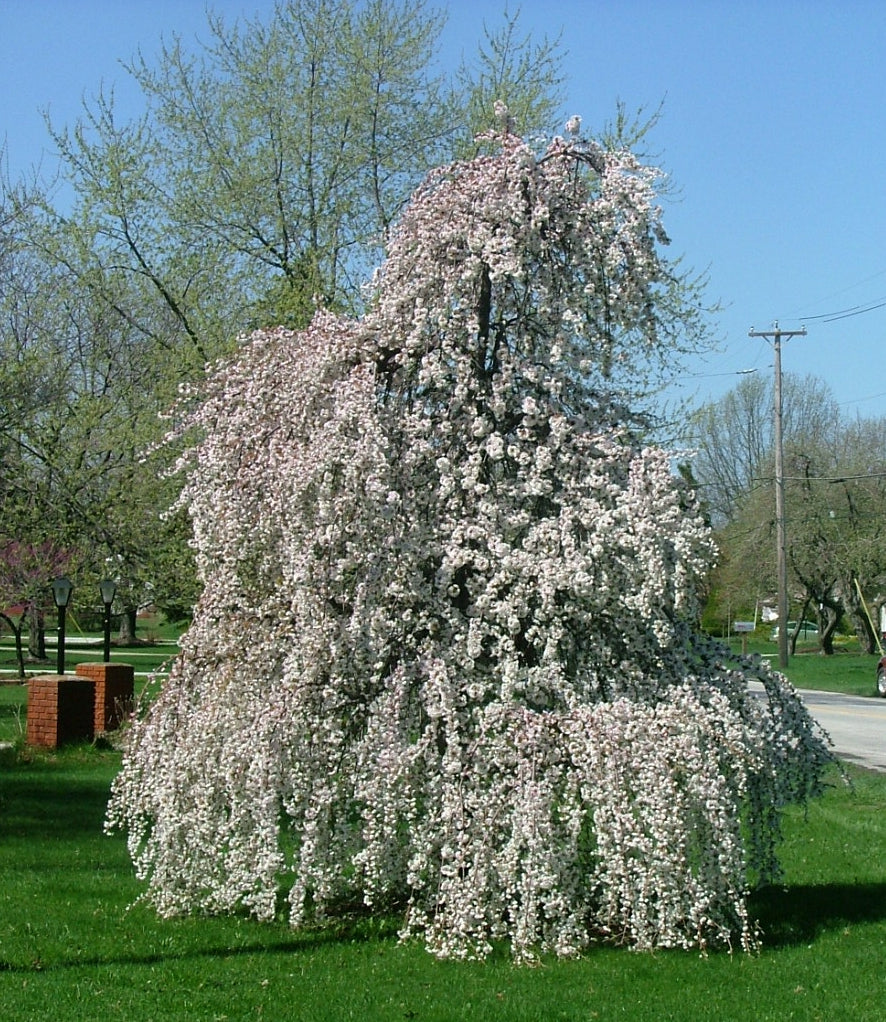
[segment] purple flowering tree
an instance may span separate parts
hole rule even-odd
[[[601,938],[642,948],[756,944],[746,898],[753,883],[775,876],[780,809],[815,794],[831,754],[786,679],[698,634],[696,595],[712,557],[711,538],[689,490],[671,473],[669,452],[642,446],[640,424],[619,399],[650,365],[666,363],[693,313],[680,305],[655,199],[656,173],[628,153],[580,141],[576,121],[540,155],[506,129],[482,157],[435,171],[415,195],[392,236],[366,317],[354,322],[320,310],[308,330],[255,333],[233,360],[219,366],[176,435],[195,428],[199,436],[182,463],[203,593],[170,680],[134,732],[109,805],[109,825],[123,827],[148,900],[163,914],[245,909],[272,919],[284,888],[293,926],[320,918],[357,899],[380,912],[401,912],[404,937],[419,935],[438,956],[482,957],[502,938],[521,961],[544,951],[571,956]],[[763,699],[748,692],[751,678],[764,683]]]
[[[72,553],[49,541],[30,543],[9,539],[0,541],[0,619],[8,625],[14,637],[19,678],[25,679],[25,664],[23,631],[30,615],[41,614],[52,602],[50,587],[53,580],[68,569],[72,559]]]

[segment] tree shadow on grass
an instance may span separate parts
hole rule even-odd
[[[277,955],[305,953],[329,947],[375,943],[389,943],[396,940],[399,924],[394,918],[374,919],[369,926],[351,920],[295,931],[286,939],[266,940],[262,939],[232,947],[227,945],[192,946],[156,952],[79,956],[54,962],[37,961],[27,964],[9,962],[0,958],[0,975],[5,973],[22,974],[73,969],[103,967],[154,966],[177,962],[205,959],[232,960],[250,956]],[[257,932],[261,924],[256,923]]]
[[[4,776],[0,791],[3,808],[3,818],[0,822],[0,831],[19,837],[32,837],[40,841],[50,838],[79,838],[85,835],[101,835],[109,792],[109,785],[106,781],[74,780],[68,777],[57,780],[18,776],[13,772]]]
[[[771,950],[809,944],[823,933],[850,925],[886,921],[886,884],[829,884],[763,888],[753,894],[749,906],[751,917],[757,919],[762,929],[763,948]],[[363,916],[332,920],[326,925],[295,931],[285,938],[268,940],[259,938],[260,924],[256,924],[256,941],[235,946],[212,944],[141,953],[77,956],[57,962],[23,964],[0,960],[0,973],[26,973],[100,967],[153,966],[171,962],[206,959],[235,959],[252,956],[306,953],[327,947],[396,941],[400,921],[394,916],[377,917],[367,914]]]
[[[766,887],[754,893],[750,899],[749,910],[751,917],[757,919],[762,930],[764,948],[788,947],[812,942],[821,933],[851,924],[886,922],[886,883],[869,883],[849,884],[829,883],[818,885],[796,885],[788,887]]]

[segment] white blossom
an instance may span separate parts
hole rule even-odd
[[[279,890],[286,887],[293,926],[321,918],[357,895],[374,908],[405,904],[403,936],[420,935],[437,956],[482,957],[502,938],[520,961],[544,951],[573,956],[600,939],[646,948],[756,943],[746,899],[753,883],[777,876],[776,846],[781,808],[816,793],[830,753],[788,681],[696,632],[697,593],[713,554],[711,537],[692,496],[670,472],[670,453],[633,444],[629,416],[616,417],[600,352],[629,367],[659,272],[655,173],[627,153],[587,152],[560,139],[540,158],[507,132],[498,152],[430,174],[391,236],[388,260],[375,277],[376,305],[357,323],[320,310],[307,331],[259,331],[210,376],[202,403],[176,434],[198,437],[182,464],[203,593],[169,680],[133,735],[109,805],[108,825],[124,827],[146,898],[161,914],[246,909],[262,920],[274,917]],[[749,694],[749,678],[764,682],[766,699]]]

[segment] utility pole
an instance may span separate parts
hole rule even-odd
[[[796,336],[806,336],[806,329],[790,331],[781,330],[776,321],[771,331],[756,331],[751,327],[749,337],[762,337],[773,340],[775,377],[774,392],[775,491],[778,618],[778,638],[779,666],[783,669],[788,666],[788,610],[785,503],[782,420],[783,414],[781,355],[781,339]]]

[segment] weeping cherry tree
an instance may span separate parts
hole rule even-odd
[[[577,118],[540,153],[503,126],[478,158],[442,168],[426,178],[392,234],[365,316],[356,322],[319,309],[307,330],[256,332],[178,415],[175,437],[196,436],[181,465],[203,593],[169,681],[134,730],[109,806],[108,826],[124,828],[147,899],[162,915],[247,910],[260,919],[275,918],[284,895],[292,925],[305,925],[360,902],[375,912],[400,914],[404,938],[418,936],[440,957],[483,957],[502,939],[520,961],[548,952],[573,956],[599,940],[644,947],[756,946],[747,900],[752,885],[775,877],[781,809],[816,794],[831,753],[786,679],[698,633],[696,595],[712,558],[712,541],[690,490],[673,474],[670,453],[641,444],[642,422],[624,396],[640,392],[645,369],[666,365],[696,324],[672,265],[664,259],[655,172],[626,151],[581,139]],[[763,682],[763,698],[748,692],[751,679]]]

